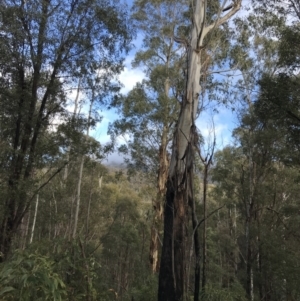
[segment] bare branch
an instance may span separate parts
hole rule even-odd
[[[232,4],[228,6],[221,11],[224,12],[229,10],[232,9],[233,5],[234,4]]]
[[[214,22],[210,25],[206,27],[205,27],[203,32],[204,36],[213,29],[217,27],[218,27],[226,22],[234,15],[240,10],[242,0],[235,0],[230,11],[222,17],[219,16],[215,22]],[[225,11],[231,8],[228,7],[226,9],[225,7]],[[222,7],[221,12],[224,11],[224,7],[223,9]]]
[[[200,220],[194,230],[194,232],[197,230],[202,223],[215,213],[220,210],[225,206],[225,204],[220,207],[214,210],[210,213],[209,213],[205,219]]]
[[[54,172],[43,184],[39,187],[38,188],[34,193],[30,200],[30,201],[38,194],[40,190],[48,184],[57,174],[61,172],[61,170],[70,162],[66,161],[63,165]]]

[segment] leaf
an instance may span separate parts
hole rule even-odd
[[[0,291],[0,296],[2,296],[7,293],[12,291],[16,289],[14,288],[10,286],[11,287],[6,287]]]

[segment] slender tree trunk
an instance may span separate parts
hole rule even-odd
[[[81,191],[81,187],[82,179],[83,169],[85,157],[83,156],[82,156],[80,164],[79,174],[78,178],[77,189],[76,202],[76,206],[74,220],[74,225],[72,237],[74,240],[76,237],[77,229],[78,225],[78,221],[80,204]]]
[[[236,250],[234,252],[234,266],[235,276],[237,276],[238,268],[238,253],[237,248],[238,250],[237,237],[237,229],[236,231],[237,225],[237,215],[236,204],[234,204],[234,211],[233,228],[234,241],[236,248]]]
[[[27,242],[29,230],[30,221],[31,213],[31,207],[30,205],[27,216],[26,230],[25,234],[24,249],[25,247]]]
[[[167,147],[168,141],[169,127],[167,123],[169,121],[165,121],[163,128],[159,150],[159,165],[157,179],[157,194],[156,199],[153,203],[154,215],[151,229],[151,233],[150,252],[149,256],[151,267],[153,273],[157,273],[159,270],[159,262],[158,258],[159,250],[159,233],[162,227],[163,213],[163,199],[165,195],[166,189],[166,184],[168,176],[169,162]],[[164,92],[167,99],[169,98],[170,83],[169,78],[166,78],[164,85]],[[169,60],[166,63],[167,70],[169,66]]]
[[[89,195],[89,197],[88,206],[86,222],[86,235],[85,240],[86,242],[89,232],[89,226],[90,212],[92,197],[92,188]],[[101,194],[101,189],[103,176],[102,175],[99,179],[99,188]]]
[[[247,270],[246,268],[247,276],[247,285],[246,290],[248,298],[248,300],[254,301],[253,282],[253,276],[252,259],[252,252],[251,247],[249,242],[246,244],[248,245],[247,250]]]
[[[153,203],[154,214],[153,219],[151,230],[151,234],[150,253],[149,257],[151,266],[152,272],[155,273],[159,271],[159,262],[158,258],[159,248],[159,233],[162,227],[163,213],[163,206],[162,201],[165,194],[167,177],[169,165],[167,150],[167,144],[168,128],[165,124],[163,131],[161,139],[161,143],[159,151],[159,167],[157,181],[157,194],[156,199]]]
[[[193,198],[193,194],[189,201],[192,212],[192,216],[193,234],[193,239],[195,254],[195,259],[194,280],[194,301],[199,301],[200,293],[200,289],[201,269],[201,251],[200,246],[199,231],[199,226],[196,211],[196,206],[194,196]],[[193,183],[192,186],[193,188]]]
[[[72,238],[75,239],[76,237],[77,228],[78,224],[78,220],[80,204],[81,192],[81,187],[83,171],[84,163],[85,159],[85,155],[82,155],[81,159],[80,166],[78,181],[77,188],[76,207],[75,215],[74,220],[74,225]],[[86,137],[89,137],[90,123],[91,116],[93,103],[94,99],[94,93],[93,93],[91,101],[88,115],[87,128],[86,133]]]
[[[51,208],[52,210],[52,203],[50,198],[49,207],[49,241],[51,240],[52,224],[52,213]]]
[[[206,277],[207,271],[206,272],[207,255],[206,231],[207,223],[207,188],[208,168],[209,168],[208,164],[205,164],[204,168],[203,187],[203,220],[204,218],[203,227],[203,233],[202,254],[202,295],[204,299],[205,297]]]
[[[53,199],[55,208],[55,213],[56,217],[55,220],[57,220],[57,212],[58,214],[57,207],[57,203],[54,192],[52,192]],[[54,224],[54,237],[55,239],[58,234],[58,231],[59,225],[57,225],[56,221]]]
[[[246,279],[247,277],[246,286],[246,291],[248,299],[249,300],[253,301],[254,300],[253,279],[253,267],[252,260],[253,262],[252,238],[251,231],[252,219],[253,203],[251,200],[251,204],[247,204],[248,209],[247,209],[246,230]]]
[[[78,180],[77,186],[76,203],[74,220],[74,224],[72,238],[75,239],[77,230],[78,220],[79,212],[81,188],[82,174],[84,162],[84,156],[82,156],[80,163],[79,175]],[[79,100],[81,81],[82,80],[80,77],[78,84],[77,91],[74,103],[75,103],[73,115],[74,120],[75,119],[77,112],[79,104]],[[67,178],[68,172],[68,166],[66,166],[64,176],[64,180],[68,179]],[[71,150],[68,150],[68,154],[69,152]]]
[[[33,240],[35,227],[37,215],[39,200],[39,194],[37,194],[36,201],[34,216],[32,227],[30,240],[30,244],[31,244]]]

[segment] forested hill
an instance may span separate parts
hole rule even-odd
[[[273,0],[127,0],[2,0],[0,7],[0,300],[113,301],[300,301],[300,158],[300,0],[277,1]],[[128,93],[122,93],[122,81],[130,60],[136,73],[144,75]],[[231,144],[222,145],[221,129],[230,129],[234,123]],[[107,119],[109,140],[96,134]],[[203,126],[205,118],[211,113],[211,121],[208,126]]]

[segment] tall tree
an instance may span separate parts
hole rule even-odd
[[[160,237],[162,229],[163,203],[166,187],[166,182],[169,166],[169,151],[175,120],[179,107],[179,101],[183,92],[183,70],[185,57],[184,46],[176,44],[174,38],[177,34],[176,23],[184,24],[185,17],[182,13],[185,7],[185,1],[139,1],[134,2],[132,16],[143,37],[143,44],[141,48],[136,54],[133,65],[143,67],[146,78],[140,83],[124,98],[117,104],[121,110],[122,118],[114,123],[115,135],[129,135],[127,145],[119,148],[130,155],[129,166],[140,169],[150,175],[157,191],[157,195],[153,200],[153,222],[151,231],[150,256],[150,262],[153,273],[159,271]]]
[[[208,34],[223,24],[239,10],[241,5],[241,1],[236,1],[226,8],[226,1],[219,6],[215,14],[215,20],[211,23],[207,25],[207,1],[202,1],[198,0],[191,3],[191,16],[192,24],[191,31],[187,45],[187,63],[186,90],[181,103],[181,108],[176,126],[173,140],[172,153],[167,183],[167,187],[164,220],[164,237],[159,278],[158,301],[164,301],[173,300],[180,301],[185,299],[185,230],[187,219],[187,213],[188,199],[193,197],[193,189],[192,185],[194,156],[193,151],[194,146],[198,145],[198,138],[196,130],[195,121],[198,110],[199,97],[201,93],[200,79],[203,66],[202,55],[206,46]]]
[[[1,197],[0,250],[5,257],[10,250],[12,239],[29,207],[30,202],[41,187],[35,187],[30,184],[37,169],[42,167],[42,162],[50,159],[46,152],[38,152],[39,143],[43,142],[42,136],[48,129],[49,123],[54,117],[59,118],[64,111],[64,107],[66,103],[66,92],[71,83],[84,73],[88,74],[90,70],[103,69],[109,80],[122,69],[122,51],[127,49],[130,36],[125,9],[115,1],[103,0],[79,1],[73,0],[61,2],[49,0],[43,1],[6,1],[0,3],[1,59],[1,95],[0,99],[3,110],[1,114],[1,137],[5,143],[5,150],[3,154],[2,167],[5,172],[1,176],[2,189],[6,192]],[[64,167],[59,167],[45,182],[49,180]]]

